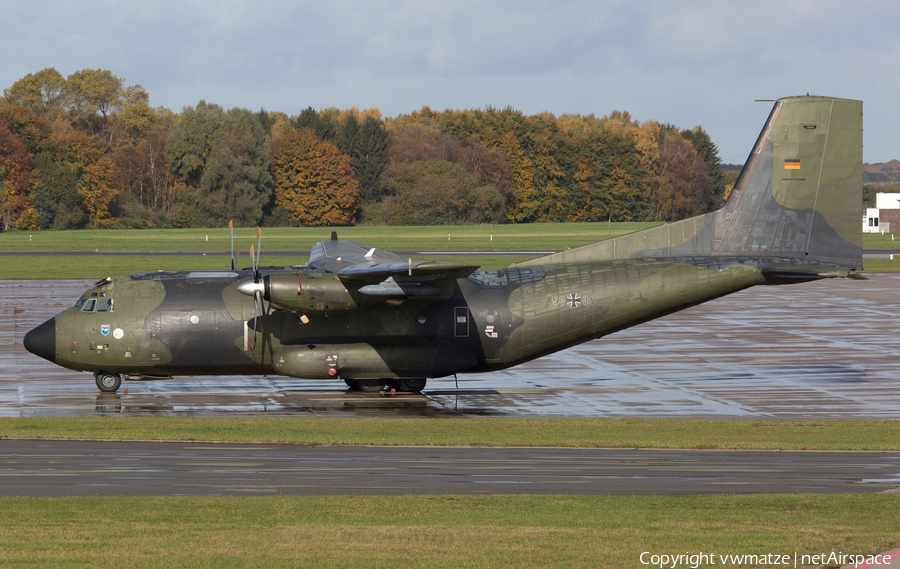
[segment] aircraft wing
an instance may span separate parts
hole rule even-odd
[[[308,267],[314,269],[336,274],[345,285],[358,287],[361,293],[376,295],[397,295],[432,294],[435,288],[424,284],[445,279],[465,278],[480,267],[479,266],[449,261],[412,261],[390,252],[353,241],[334,240],[318,242],[314,245],[311,251]]]

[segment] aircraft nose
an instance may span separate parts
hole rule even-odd
[[[55,318],[51,318],[30,331],[25,335],[23,340],[24,346],[28,351],[54,363],[56,355],[56,327]]]

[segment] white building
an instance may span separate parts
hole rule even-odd
[[[900,226],[900,193],[876,193],[876,208],[866,208],[863,218],[863,232],[868,233],[890,233],[892,223],[896,226]]]

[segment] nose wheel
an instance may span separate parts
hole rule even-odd
[[[117,374],[108,372],[97,372],[95,375],[95,381],[97,386],[101,392],[116,392],[121,385],[121,376]]]

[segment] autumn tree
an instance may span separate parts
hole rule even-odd
[[[509,161],[505,154],[495,149],[489,149],[475,140],[464,141],[452,136],[441,134],[433,126],[417,123],[408,125],[392,130],[389,136],[389,156],[391,163],[412,163],[418,161],[427,161],[444,160],[457,165],[476,178],[479,185],[492,187],[498,191],[504,199],[513,192],[514,187],[510,177]],[[497,210],[494,215],[501,214]]]
[[[27,212],[30,205],[28,198],[28,193],[32,183],[32,155],[28,150],[26,144],[15,136],[11,131],[4,126],[0,126],[0,221],[4,230],[8,230],[16,226],[16,221]]]
[[[668,221],[680,219],[696,214],[704,209],[710,198],[711,188],[706,165],[691,143],[676,131],[670,130],[663,135],[659,143],[659,164],[655,172],[648,177],[649,199],[653,211],[652,221]]]
[[[681,135],[692,143],[697,153],[706,165],[711,188],[710,199],[707,210],[717,210],[724,204],[726,188],[729,182],[721,169],[721,161],[718,155],[718,148],[712,141],[709,134],[699,125],[690,130],[682,130]]]
[[[384,184],[389,194],[377,208],[371,208],[381,222],[393,225],[422,225],[468,223],[491,221],[503,205],[503,198],[497,190],[490,186],[480,186],[477,179],[460,166],[446,161],[416,161],[409,163],[396,162],[389,165],[384,174]]]
[[[355,223],[359,199],[358,183],[353,176],[350,158],[340,152],[334,144],[320,140],[311,129],[305,128],[292,131],[276,142],[271,158],[271,172],[275,182],[275,203],[289,212],[292,218],[307,226],[343,226]]]
[[[59,161],[69,167],[77,180],[77,192],[90,224],[94,227],[104,227],[110,225],[111,221],[109,211],[110,204],[121,192],[112,186],[113,162],[94,138],[80,132],[74,132],[56,139],[54,144]]]
[[[28,107],[17,105],[0,105],[0,125],[5,127],[17,138],[25,143],[29,153],[36,154],[45,149],[47,140],[51,133],[48,121]]]
[[[51,122],[57,118],[65,106],[66,86],[66,80],[52,66],[33,74],[29,74],[4,90],[4,101],[9,104],[28,107],[36,113]]]
[[[112,74],[109,70],[97,69],[85,69],[72,73],[66,80],[66,105],[72,122],[90,134],[97,135],[106,128],[109,115],[115,113],[122,108],[123,80]]]
[[[133,199],[121,199],[118,204],[119,214],[132,219],[142,219],[154,226],[167,224],[167,216],[174,208],[178,181],[168,166],[168,157],[164,149],[168,133],[153,131],[137,144],[122,139],[112,155],[114,166],[114,185]]]

